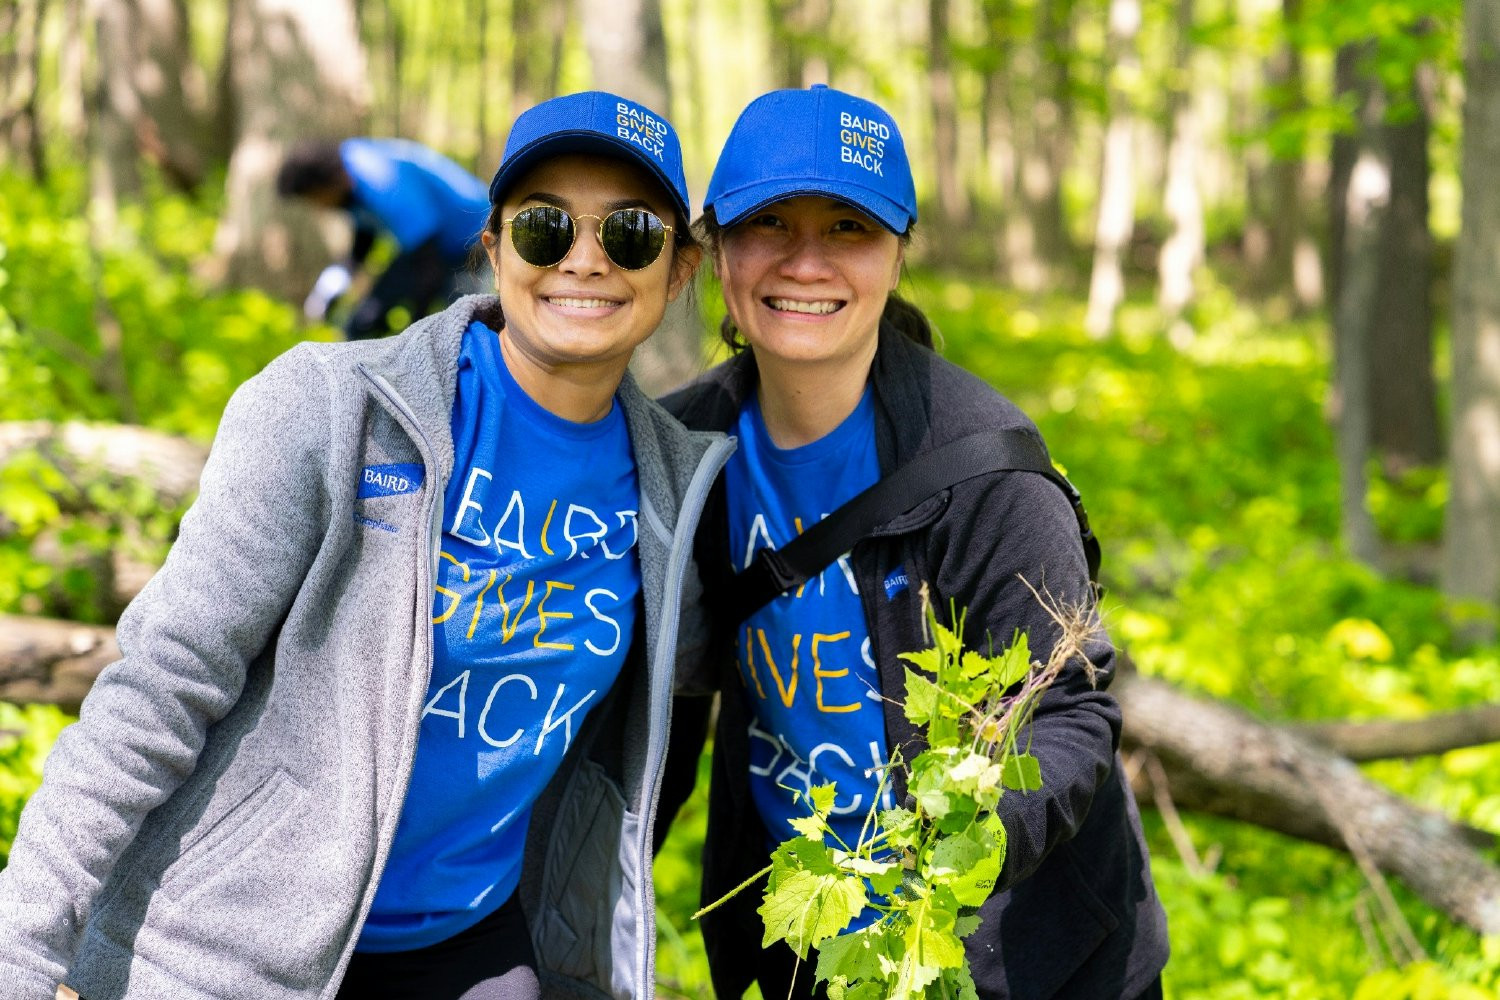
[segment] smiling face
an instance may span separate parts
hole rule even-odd
[[[676,234],[669,234],[661,255],[649,266],[632,272],[619,268],[605,255],[598,238],[599,219],[621,208],[646,208],[673,226],[672,202],[661,187],[642,169],[624,161],[589,155],[566,155],[545,160],[514,183],[499,211],[504,220],[529,207],[547,205],[562,209],[575,219],[576,238],[566,258],[552,267],[538,268],[518,257],[508,231],[483,233],[482,239],[491,262],[506,322],[501,334],[502,348],[513,375],[531,392],[538,379],[564,373],[572,380],[600,378],[612,394],[634,348],[656,330],[667,304],[675,298],[695,270],[699,258],[695,247],[675,254]]]
[[[899,238],[859,210],[843,202],[819,196],[803,196],[777,202],[742,221],[723,233],[715,262],[729,315],[754,351],[758,362],[789,365],[833,363],[864,375],[875,352],[879,321],[888,296],[898,282],[903,253]]]

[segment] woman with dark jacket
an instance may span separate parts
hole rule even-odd
[[[916,214],[913,182],[896,122],[878,105],[818,86],[763,95],[741,114],[718,161],[698,227],[723,287],[731,344],[749,348],[663,401],[690,427],[731,432],[740,442],[705,510],[696,549],[710,597],[763,548],[781,546],[865,488],[918,455],[980,429],[1017,428],[1042,441],[1021,410],[976,378],[933,354],[926,318],[893,294]],[[788,820],[805,813],[794,792],[835,781],[834,828],[852,843],[879,787],[876,767],[898,746],[908,761],[923,745],[923,733],[904,718],[902,653],[926,647],[923,607],[967,609],[964,640],[975,649],[1026,631],[1033,657],[1045,661],[1060,632],[1032,589],[1093,609],[1088,570],[1074,509],[1058,485],[1034,471],[1002,471],[979,476],[942,491],[876,529],[826,570],[739,621],[720,620],[695,669],[682,672],[671,763],[675,775],[692,766],[702,745],[705,694],[720,694],[704,865],[704,902],[715,901],[766,864],[769,849],[792,835]],[[1121,709],[1106,690],[1115,665],[1112,647],[1100,640],[1061,674],[1040,703],[1031,736],[1044,783],[1039,792],[1006,794],[1000,806],[1009,840],[1004,869],[965,948],[980,997],[1020,1000],[1158,997],[1169,945],[1139,820],[1118,756]],[[737,998],[756,979],[766,997],[787,997],[796,958],[782,943],[760,951],[759,891],[746,891],[704,917],[703,930],[718,997]],[[812,996],[812,961],[796,967],[794,996]],[[899,776],[880,806],[902,801]],[[868,924],[877,915],[869,907],[853,926]],[[680,796],[691,780],[668,781]]]

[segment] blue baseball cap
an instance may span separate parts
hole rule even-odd
[[[590,91],[557,97],[534,106],[517,117],[508,136],[502,160],[489,186],[490,204],[498,204],[512,185],[542,159],[571,152],[612,156],[640,163],[664,185],[681,217],[688,220],[691,216],[679,140],[673,127],[664,117],[636,102],[606,92]]]
[[[704,208],[713,210],[718,223],[726,229],[773,202],[802,195],[821,195],[842,200],[860,209],[897,235],[905,233],[917,217],[915,190],[903,140],[894,119],[875,103],[817,83],[807,90],[776,90],[751,101],[737,120],[719,157],[706,194]]]

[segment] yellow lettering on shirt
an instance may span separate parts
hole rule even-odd
[[[570,612],[546,612],[545,607],[546,601],[554,588],[565,590],[574,590],[576,585],[550,580],[545,583],[546,588],[538,606],[538,629],[533,642],[534,648],[545,648],[570,651],[575,648],[573,644],[567,643],[544,642],[542,638],[549,618],[570,619],[575,616]]]
[[[792,653],[790,665],[790,683],[784,683],[781,672],[777,665],[769,647],[765,630],[757,629],[758,638],[765,660],[778,689],[782,702],[787,708],[791,708],[795,700],[798,676],[798,658],[801,634],[792,635]]]
[[[547,542],[547,536],[553,515],[557,507],[558,501],[554,499],[544,520],[542,528],[540,542],[543,552],[548,556],[555,554]]]
[[[466,639],[473,639],[481,614],[485,595],[496,582],[497,574],[496,570],[490,568],[488,580],[477,596],[476,603],[471,623],[466,634]]]
[[[758,697],[765,700],[766,694],[755,668],[755,659],[753,643],[753,631],[748,625],[745,629],[745,636],[742,648],[744,649],[745,662],[750,678],[754,684]]]
[[[447,609],[439,616],[432,619],[434,625],[442,623],[452,616],[461,601],[461,595],[438,584],[435,589],[451,601]],[[446,558],[463,571],[463,581],[468,582],[470,575],[469,567],[464,563],[459,562],[455,557],[446,552],[440,552],[440,558]]]
[[[507,574],[504,582],[500,584],[497,596],[501,603],[502,613],[501,635],[503,644],[509,642],[519,627],[534,592],[534,581],[528,579],[525,598],[512,623],[508,604],[505,599],[503,587],[513,578],[513,574]]]
[[[818,711],[831,714],[855,712],[860,710],[861,706],[858,702],[845,705],[825,705],[823,679],[845,677],[849,674],[848,668],[833,670],[823,670],[819,646],[824,643],[833,643],[849,638],[851,634],[848,630],[835,634],[826,634],[814,633],[811,646],[813,661],[813,672],[815,679],[815,701]]]

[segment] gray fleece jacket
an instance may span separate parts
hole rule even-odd
[[[23,812],[8,867],[0,873],[0,997],[49,1000],[64,981],[89,1000],[333,997],[386,862],[410,774],[431,661],[433,577],[444,487],[454,464],[450,425],[461,337],[472,318],[500,326],[498,299],[471,295],[390,340],[299,345],[240,388],[226,410],[194,504],[161,571],[124,613],[117,630],[123,659],[107,668],[46,762],[44,781]],[[534,814],[518,893],[531,923],[545,995],[636,998],[652,996],[655,934],[649,847],[665,753],[679,624],[699,593],[690,546],[707,489],[733,446],[722,435],[688,432],[627,379],[619,390],[639,471],[642,614],[630,657],[608,699],[592,713]],[[421,466],[421,486],[396,496],[357,498],[361,469],[395,462]]]

